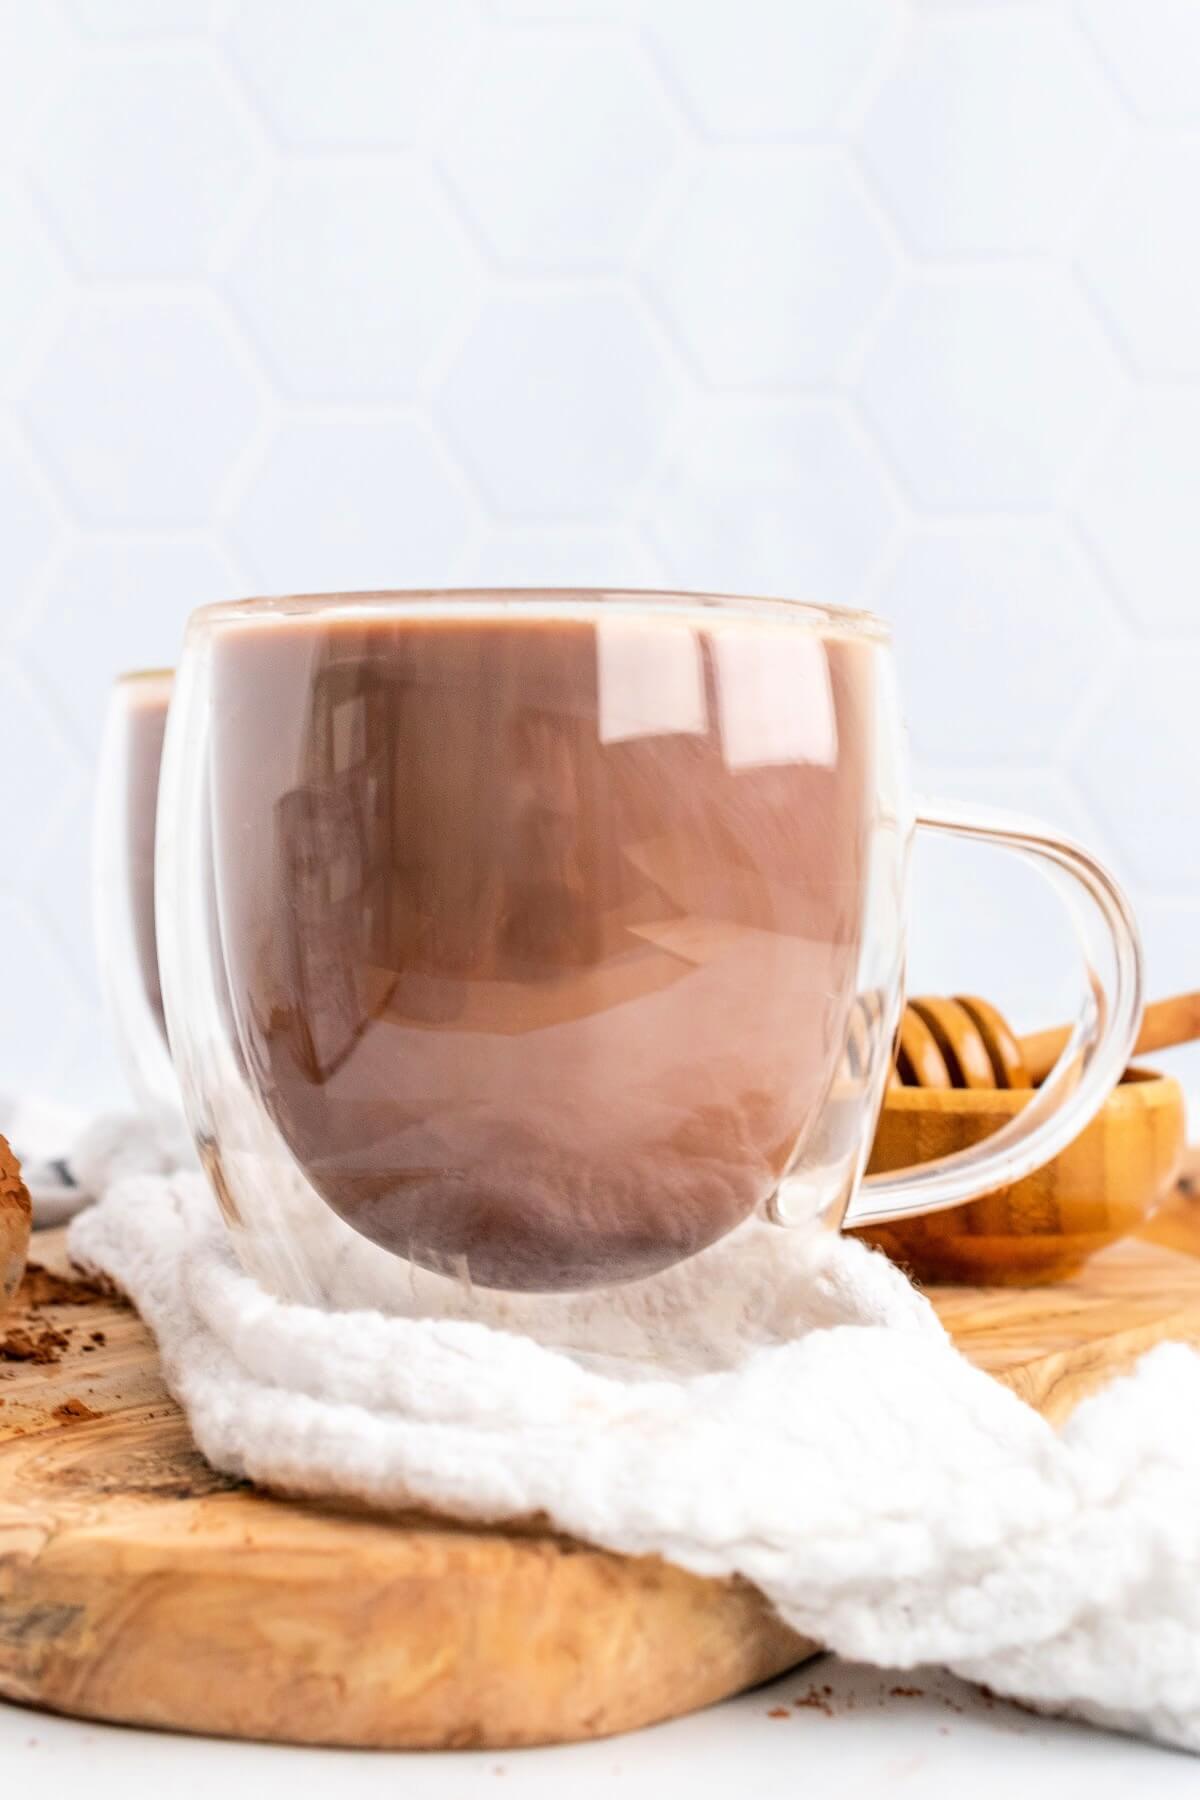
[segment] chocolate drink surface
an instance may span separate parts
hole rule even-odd
[[[137,679],[131,683],[127,719],[127,765],[126,853],[128,860],[128,889],[138,970],[149,1007],[165,1043],[166,1028],[158,962],[155,916],[155,879],[156,815],[161,759],[171,690],[170,676]]]
[[[320,1196],[359,1233],[397,1254],[489,1287],[549,1291],[645,1276],[705,1247],[768,1199],[820,1113],[839,1063],[856,983],[876,794],[871,645],[751,619],[648,612],[536,617],[440,609],[435,616],[282,616],[234,621],[214,633],[212,675],[213,851],[224,966],[240,1059],[296,1163]]]

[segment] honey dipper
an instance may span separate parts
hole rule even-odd
[[[1071,1028],[1064,1026],[1018,1037],[995,1006],[976,996],[963,995],[954,997],[917,997],[905,1006],[897,1038],[892,1085],[933,1089],[970,1088],[1029,1088],[1037,1085],[1049,1072],[1068,1041]],[[1200,992],[1188,992],[1159,1001],[1147,1007],[1135,1047],[1135,1055],[1175,1046],[1200,1038]]]

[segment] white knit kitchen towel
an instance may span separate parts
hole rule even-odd
[[[18,1158],[32,1203],[34,1229],[63,1225],[116,1178],[137,1173],[162,1173],[195,1165],[195,1154],[180,1114],[164,1110],[157,1114],[106,1114],[92,1119],[76,1110],[34,1097],[0,1095],[0,1127]]]
[[[1061,1433],[955,1352],[930,1307],[884,1258],[835,1236],[806,1247],[774,1227],[749,1224],[677,1270],[621,1292],[621,1341],[638,1352],[603,1369],[578,1345],[603,1341],[603,1299],[582,1295],[560,1304],[551,1342],[479,1318],[473,1322],[320,1311],[273,1300],[238,1267],[204,1180],[187,1173],[119,1178],[70,1228],[71,1256],[127,1293],[157,1337],[169,1386],[184,1407],[201,1450],[218,1469],[301,1495],[350,1497],[383,1508],[421,1506],[480,1522],[544,1514],[562,1531],[622,1553],[655,1553],[705,1576],[741,1575],[760,1588],[792,1626],[846,1656],[893,1668],[935,1662],[1027,1703],[1200,1751],[1200,1355],[1165,1345],[1075,1412]],[[708,1318],[696,1367],[688,1367],[689,1320]]]

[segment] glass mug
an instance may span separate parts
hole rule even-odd
[[[155,916],[156,815],[162,748],[174,676],[171,670],[144,670],[118,676],[111,689],[101,744],[93,836],[94,935],[106,1008],[128,1083],[142,1111],[179,1110],[179,1093],[169,1053],[159,970]]]
[[[553,1296],[638,1283],[689,1259],[754,1216],[809,1231],[947,1207],[1019,1178],[1055,1155],[1090,1120],[1126,1063],[1141,1011],[1141,957],[1129,910],[1111,877],[1085,852],[1035,827],[912,805],[887,629],[872,617],[771,599],[574,591],[319,595],[215,605],[191,618],[168,729],[158,823],[159,950],[167,1020],[188,1121],[244,1265],[277,1295],[308,1302],[470,1314],[472,1295]],[[1063,1059],[1018,1118],[988,1141],[940,1163],[863,1181],[902,1002],[909,851],[916,823],[1008,846],[1036,859],[1085,902],[1089,992]]]

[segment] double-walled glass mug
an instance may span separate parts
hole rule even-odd
[[[93,840],[93,884],[96,949],[107,1011],[129,1086],[142,1111],[169,1109],[178,1115],[179,1093],[169,1053],[159,970],[155,915],[155,843],[161,755],[174,676],[171,670],[144,670],[119,676],[111,689],[100,752]]]
[[[171,1040],[188,1120],[244,1264],[278,1295],[321,1304],[452,1310],[480,1292],[551,1296],[641,1282],[691,1258],[754,1216],[803,1232],[947,1207],[1019,1178],[1053,1156],[1086,1124],[1125,1065],[1141,1009],[1140,947],[1120,890],[1087,853],[1038,828],[912,805],[886,627],[870,617],[777,600],[681,594],[570,592],[369,593],[253,601],[205,608],[191,618],[169,722],[159,819],[159,954]],[[902,1001],[909,853],[916,824],[1011,846],[1073,887],[1091,974],[1083,1010],[1061,1062],[1019,1118],[989,1141],[936,1165],[862,1181]]]

